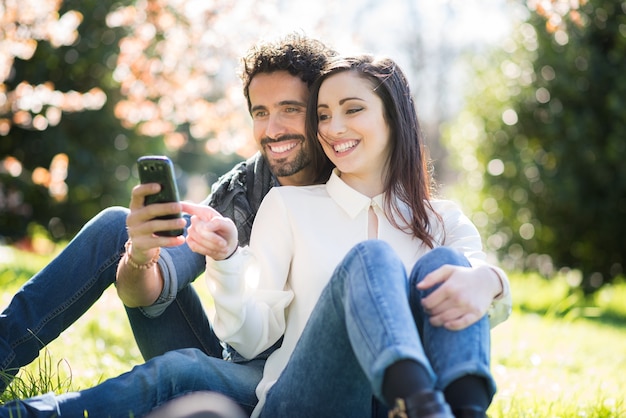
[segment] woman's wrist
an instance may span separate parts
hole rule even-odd
[[[502,274],[497,268],[490,266],[489,265],[489,269],[494,273],[497,280],[497,284],[496,289],[497,289],[493,297],[493,300],[501,299],[504,294],[505,289],[504,280],[502,276]]]
[[[239,242],[237,242],[237,244],[229,255],[222,260],[226,260],[232,257],[237,251],[239,247]]]

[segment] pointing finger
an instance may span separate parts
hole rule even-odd
[[[184,212],[191,214],[196,216],[203,221],[209,221],[213,218],[217,216],[221,216],[219,212],[209,206],[197,204],[189,202],[182,202],[182,207]]]

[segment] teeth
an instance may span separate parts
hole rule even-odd
[[[333,147],[335,151],[339,153],[347,150],[354,147],[358,144],[358,141],[348,141],[350,142],[346,142],[338,144]]]
[[[276,144],[268,145],[272,152],[278,153],[282,153],[294,148],[297,144],[295,143],[290,143],[288,144],[282,144],[278,145]]]

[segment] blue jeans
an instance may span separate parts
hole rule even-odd
[[[27,399],[10,402],[0,409],[0,417],[79,417],[88,416],[92,418],[108,417],[117,418],[143,416],[170,400],[192,392],[203,391],[214,391],[225,395],[237,402],[249,415],[257,402],[255,389],[262,376],[262,372],[265,360],[257,359],[242,363],[235,363],[209,356],[197,349],[183,349],[169,352],[152,359],[115,378],[109,379],[95,387],[78,392],[73,392],[60,395],[47,394]]]
[[[15,375],[20,367],[27,365],[37,357],[41,348],[53,340],[89,309],[115,280],[116,270],[127,239],[126,222],[128,210],[120,207],[105,209],[85,225],[82,229],[57,257],[23,286],[0,316],[0,371]],[[142,355],[148,359],[173,349],[192,347],[200,349],[207,354],[216,357],[222,357],[222,346],[212,331],[199,299],[190,283],[205,269],[205,258],[191,251],[186,244],[178,247],[164,249],[163,268],[168,268],[176,280],[177,291],[176,298],[161,315],[155,318],[146,317],[139,309],[127,309],[132,328]],[[0,378],[0,393],[4,390],[7,383]]]
[[[430,372],[437,389],[441,390],[455,380],[468,374],[484,377],[488,383],[491,397],[495,392],[495,383],[489,371],[490,345],[490,329],[487,316],[462,331],[451,331],[431,325],[421,305],[421,299],[433,291],[418,291],[415,286],[430,272],[445,264],[468,266],[468,262],[461,254],[444,247],[435,249],[419,259],[408,278],[404,266],[389,245],[381,241],[367,241],[356,246],[339,265],[321,296],[285,369],[268,393],[266,403],[261,414],[261,418],[300,417],[360,417],[371,416],[372,396],[382,401],[382,384],[386,369],[398,360],[411,359],[420,363]],[[374,416],[383,416],[385,409],[381,402],[374,400]]]
[[[467,261],[457,253],[445,248],[433,250],[418,261],[408,279],[403,265],[388,245],[380,241],[368,241],[356,246],[339,265],[321,296],[286,368],[268,394],[262,417],[371,417],[374,402],[374,416],[385,411],[383,405],[372,397],[382,400],[382,383],[385,371],[393,363],[402,359],[412,359],[421,363],[431,373],[437,388],[442,389],[454,380],[467,374],[482,376],[487,380],[491,394],[495,393],[495,385],[489,371],[489,323],[486,317],[462,331],[452,331],[429,325],[427,314],[421,309],[420,299],[429,293],[416,290],[415,284],[431,271],[445,264],[467,265]],[[58,410],[70,417],[89,409],[89,417],[110,416],[143,415],[172,398],[197,390],[213,390],[229,396],[250,412],[256,400],[254,389],[261,377],[264,360],[256,360],[246,363],[233,363],[214,358],[194,349],[170,352],[155,358],[129,372],[85,391],[57,396],[45,395],[11,403],[0,409],[0,416],[50,417]]]

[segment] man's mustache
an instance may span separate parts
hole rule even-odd
[[[298,140],[303,142],[306,140],[305,139],[304,135],[294,134],[287,134],[278,138],[274,138],[266,137],[262,138],[260,144],[264,146],[265,145],[272,143],[276,143],[289,140]]]

